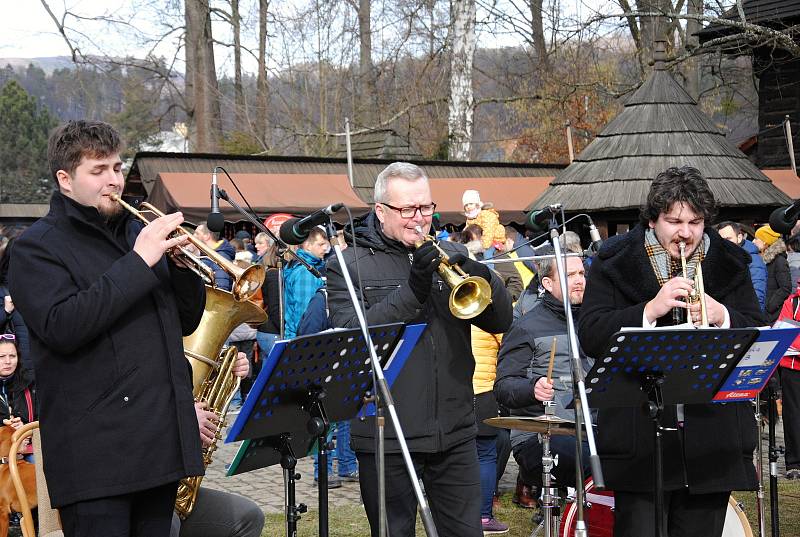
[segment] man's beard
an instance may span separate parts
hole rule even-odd
[[[112,203],[110,204],[102,204],[98,207],[98,211],[107,223],[108,222],[113,220],[121,214],[124,208],[118,203]]]
[[[583,292],[578,296],[574,296],[574,294],[570,292],[570,304],[574,306],[574,305],[578,305],[582,304],[584,294]]]

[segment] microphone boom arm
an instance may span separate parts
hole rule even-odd
[[[268,234],[278,245],[280,249],[291,254],[289,255],[302,264],[316,277],[321,278],[323,277],[318,271],[289,248],[287,244],[266,227],[263,223],[249,212],[245,210],[234,200],[232,200],[224,189],[219,189],[219,198],[227,202],[250,222],[259,230]]]

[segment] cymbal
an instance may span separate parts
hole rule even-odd
[[[523,417],[518,416],[513,417],[499,417],[484,419],[484,423],[491,426],[501,428],[514,429],[528,432],[541,433],[548,433],[552,435],[575,435],[575,426],[574,422],[555,416]]]

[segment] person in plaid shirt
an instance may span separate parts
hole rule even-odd
[[[284,271],[284,287],[285,307],[284,311],[285,329],[285,338],[290,339],[296,337],[299,323],[310,301],[318,289],[324,285],[323,279],[316,277],[303,265],[294,259]],[[323,259],[330,248],[330,244],[323,229],[318,227],[313,229],[296,254],[324,275],[325,265]]]

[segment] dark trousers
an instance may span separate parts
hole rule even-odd
[[[498,485],[504,474],[511,451],[510,434],[510,429],[498,429],[496,438],[497,450],[496,484],[496,490]]]
[[[496,479],[497,453],[496,436],[479,436],[476,439],[481,485],[481,501],[480,510],[481,518],[493,518],[492,505],[493,499],[496,489]]]
[[[410,453],[416,473],[422,480],[437,530],[440,537],[482,537],[483,533],[480,518],[480,482],[476,443],[471,440],[444,451],[435,453]],[[385,454],[386,510],[389,537],[415,537],[417,501],[401,454]],[[361,493],[373,537],[377,537],[379,533],[378,479],[374,453],[356,452],[359,468]]]
[[[260,507],[250,499],[231,493],[200,487],[193,511],[186,520],[181,521],[176,513],[173,517],[170,537],[260,537],[264,524],[264,514]]]
[[[177,482],[129,494],[78,502],[60,507],[60,516],[65,537],[169,537],[177,487]]]
[[[729,492],[706,494],[689,494],[687,489],[676,491],[665,491],[664,496],[664,505],[665,525],[668,537],[720,537],[724,528]],[[614,537],[646,537],[655,534],[653,494],[615,491]]]
[[[785,443],[785,460],[787,469],[800,468],[800,371],[780,367],[780,379],[782,394],[784,435]]]

